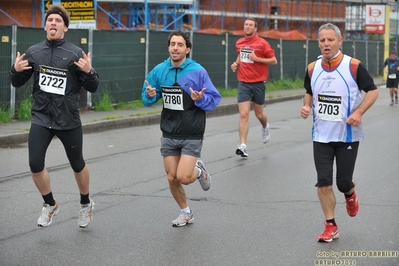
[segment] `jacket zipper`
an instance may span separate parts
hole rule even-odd
[[[54,117],[53,102],[53,96],[51,92],[50,95],[50,99],[49,108],[50,108],[52,112],[48,112],[52,115],[51,116],[49,128],[50,130],[52,127],[52,125],[54,121]],[[51,54],[50,59],[50,65],[52,65],[53,61],[53,49],[54,51],[53,43],[50,41]]]

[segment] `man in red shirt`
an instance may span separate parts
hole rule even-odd
[[[238,104],[240,117],[239,122],[239,135],[241,144],[237,146],[236,154],[242,157],[248,157],[247,147],[246,145],[249,128],[248,120],[252,101],[254,112],[256,117],[262,125],[262,139],[263,143],[267,143],[270,138],[270,130],[266,114],[264,111],[265,93],[266,88],[265,85],[268,75],[268,65],[276,65],[277,61],[274,51],[266,40],[257,35],[257,21],[253,18],[246,18],[244,25],[244,37],[236,41],[236,50],[238,55],[236,60],[231,66],[232,71],[235,72],[238,70],[237,76],[238,80]]]

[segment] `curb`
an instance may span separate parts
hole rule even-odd
[[[157,124],[160,122],[160,112],[159,114],[155,114],[133,117],[109,120],[105,120],[96,122],[92,122],[88,123],[82,125],[83,133],[86,134],[104,131],[129,127],[133,127]],[[24,143],[28,141],[28,131],[23,133],[17,133],[1,136],[0,137],[0,148]],[[213,111],[207,113],[207,117],[214,117],[226,115],[237,114],[238,110],[237,102],[233,104],[226,104],[217,106]],[[304,92],[298,95],[286,96],[265,99],[265,104],[269,104],[276,103],[284,101],[294,100],[303,98]],[[375,83],[376,87],[381,86],[387,84],[383,80]]]
[[[87,123],[82,125],[83,133],[86,134],[99,132],[123,128],[159,124],[160,122],[161,113],[155,114],[133,117],[109,120],[105,120],[96,122]],[[24,143],[28,141],[29,132],[25,132],[23,133],[18,133],[0,136],[0,147],[6,147],[10,146]],[[216,117],[225,115],[238,114],[238,107],[236,103],[232,104],[218,105],[212,112],[207,113],[207,117]],[[303,98],[303,93],[302,95],[298,95],[275,98],[267,99],[265,100],[265,104],[270,104],[285,101],[293,100]]]

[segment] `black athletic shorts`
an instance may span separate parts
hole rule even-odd
[[[82,171],[85,165],[82,150],[83,142],[82,127],[69,130],[57,130],[51,129],[41,126],[35,124],[31,124],[28,143],[29,155],[29,163],[31,172],[36,173],[41,172],[45,166],[45,155],[48,147],[55,135],[60,139],[62,143],[71,166],[74,171],[78,173]]]
[[[399,80],[399,78],[394,79],[390,79],[388,78],[386,83],[386,87],[389,88],[398,88]]]
[[[359,142],[346,143],[342,142],[331,142],[329,143],[313,142],[314,161],[317,173],[317,182],[316,187],[331,186],[333,183],[333,164],[335,158],[336,164],[336,180],[338,187],[345,187],[345,191],[348,187],[353,188],[352,182],[354,169],[359,146]],[[346,190],[345,193],[351,189]]]

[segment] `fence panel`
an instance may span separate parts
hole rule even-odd
[[[146,73],[169,56],[167,42],[170,32],[148,31],[93,30],[92,36],[89,30],[83,29],[69,29],[65,39],[82,48],[85,52],[92,51],[92,64],[99,74],[100,78],[100,83],[98,91],[92,95],[92,102],[98,102],[107,91],[115,103],[120,101],[127,102],[141,99],[141,90]],[[192,33],[191,37],[193,41],[192,58],[205,67],[215,85],[219,87],[237,88],[237,75],[231,71],[230,67],[237,57],[235,46],[236,41],[243,36],[227,34],[215,35]],[[269,81],[278,80],[282,78],[303,78],[307,64],[315,60],[321,54],[317,41],[285,41],[274,39],[266,39],[275,51],[278,65],[269,67]],[[13,37],[12,26],[0,26],[0,32],[2,39],[0,46],[0,108],[9,109],[11,105],[12,92],[8,74],[13,56],[13,50],[24,53],[27,48],[34,44],[42,41],[46,38],[45,31],[40,28],[17,27],[16,36]],[[384,43],[377,41],[344,41],[342,47],[344,53],[357,58],[364,63],[372,75],[381,75],[384,59]],[[33,78],[25,85],[15,90],[15,108],[17,109],[21,101],[31,96]],[[82,89],[81,100],[81,107],[85,106],[87,92]],[[396,43],[391,42],[388,48],[393,49],[397,47]],[[15,39],[17,49],[13,49],[13,38]]]
[[[97,92],[93,94],[92,98],[94,103],[98,101],[107,93],[111,96],[112,100],[116,103],[120,101],[124,102],[141,99],[141,88],[144,80],[145,58],[145,32],[131,31],[111,31],[103,30],[103,31],[93,31],[93,65],[100,77],[100,84]]]
[[[227,80],[228,88],[237,88],[238,85],[237,74],[236,72],[232,72],[231,68],[231,64],[237,60],[238,55],[236,51],[236,46],[235,46],[238,39],[242,37],[242,36],[233,35],[228,33],[227,38],[227,52],[228,56],[227,71]]]
[[[193,38],[193,59],[203,66],[207,71],[213,83],[217,87],[225,87],[226,55],[225,35],[195,34]]]
[[[306,41],[294,40],[296,41],[283,41],[283,59],[282,57],[283,65],[283,74],[284,78],[293,78],[297,77],[299,78],[303,78],[305,72],[306,66]]]
[[[148,71],[149,71],[157,65],[165,60],[169,57],[168,46],[167,44],[170,33],[168,32],[161,32],[153,31],[155,32],[150,31],[150,34],[148,42],[149,42],[148,57]],[[143,82],[145,77],[143,75],[142,80],[142,84]]]
[[[365,65],[367,69],[369,64],[367,52],[368,48],[368,43],[366,42],[360,41],[356,41],[358,42],[354,43],[356,54],[356,58],[360,60],[363,64],[364,65]]]
[[[9,74],[10,66],[12,65],[11,60],[11,56],[12,44],[11,46],[12,38],[12,27],[0,26],[0,36],[2,36],[2,40],[0,43],[0,110],[10,110],[11,88]]]
[[[308,61],[307,59],[308,64],[316,60],[321,53],[319,46],[318,41],[308,41],[308,45],[307,43],[308,49]],[[305,74],[305,70],[303,73]]]
[[[45,31],[41,28],[29,28],[25,27],[19,28],[19,26],[17,31],[16,46],[16,51],[18,51],[22,54],[32,45],[41,42],[45,40],[46,36]],[[31,78],[25,85],[19,88],[16,88],[15,100],[16,102],[16,110],[20,103],[31,96],[33,84],[33,78]]]
[[[284,67],[284,61],[283,63],[280,54],[280,52],[284,53],[284,52],[280,46],[280,40],[274,39],[266,39],[269,43],[270,44],[272,49],[274,49],[276,58],[278,62],[277,65],[272,65],[268,67],[268,80],[279,80],[281,77],[281,63]]]
[[[368,68],[369,72],[373,75],[382,75],[382,70],[383,60],[384,54],[383,56],[384,43],[376,42],[369,42],[368,45],[368,63],[369,61]]]
[[[342,45],[342,49],[343,53],[352,57],[355,57],[354,54],[353,41],[349,41],[347,42],[343,42]]]

